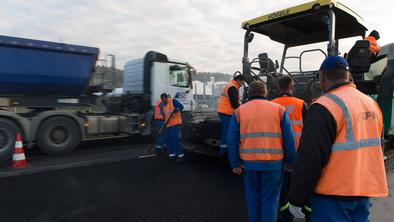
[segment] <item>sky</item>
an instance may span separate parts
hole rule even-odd
[[[108,53],[116,55],[116,66],[122,69],[126,61],[143,57],[147,51],[154,50],[166,54],[169,58],[188,62],[199,71],[233,73],[241,68],[244,30],[241,29],[241,23],[246,20],[299,4],[308,1],[291,0],[153,0],[5,0],[1,0],[0,15],[0,34],[4,35],[91,46],[100,48],[100,58],[105,58]],[[380,46],[394,41],[394,30],[391,25],[394,20],[394,14],[389,0],[377,0],[372,2],[364,0],[342,0],[341,2],[351,8],[364,18],[370,30],[375,29],[380,32]],[[250,50],[250,57],[255,57],[262,52],[267,52],[274,59],[280,59],[283,46],[270,40],[266,37],[256,35]],[[354,39],[340,43],[340,52],[347,52],[353,44]],[[310,56],[313,61],[318,60],[316,56]]]

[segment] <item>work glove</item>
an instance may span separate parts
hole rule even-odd
[[[174,114],[175,113],[179,112],[179,109],[177,108],[174,110]]]
[[[243,171],[244,166],[242,164],[241,166],[233,168],[232,170],[234,174],[241,175]]]
[[[292,215],[296,218],[300,219],[304,219],[305,218],[305,214],[303,212],[302,208],[300,207],[295,206],[290,203],[289,206],[289,210]]]

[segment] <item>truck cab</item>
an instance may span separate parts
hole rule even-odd
[[[161,93],[168,93],[171,97],[176,99],[184,105],[184,111],[193,111],[192,80],[192,74],[196,71],[188,63],[175,60],[169,60],[167,56],[157,52],[151,51],[146,54],[144,58],[137,59],[127,62],[124,68],[124,84],[123,93],[128,94],[145,93],[147,97],[146,101],[152,109],[159,102]]]

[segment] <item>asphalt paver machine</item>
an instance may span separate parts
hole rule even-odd
[[[314,62],[317,68],[326,56],[340,54],[348,59],[354,81],[358,89],[376,99],[382,110],[384,119],[384,135],[386,143],[386,151],[392,151],[390,148],[394,146],[393,90],[394,64],[394,43],[383,46],[377,58],[372,61],[368,50],[369,42],[362,40],[367,30],[364,20],[356,13],[348,7],[339,2],[332,0],[317,0],[254,18],[242,23],[242,28],[246,31],[244,37],[244,51],[242,60],[243,68],[242,72],[248,83],[257,79],[261,79],[267,83],[270,93],[270,97],[276,97],[278,93],[277,83],[279,78],[284,75],[289,75],[295,80],[296,88],[295,96],[303,99],[309,103],[320,96],[321,92],[319,83],[318,70],[306,70],[304,64]],[[252,46],[259,47],[252,44],[255,35],[263,35],[268,37],[272,40],[283,45],[283,52],[280,61],[271,59],[266,52],[262,52],[255,57],[249,58],[249,50]],[[360,38],[349,52],[339,52],[339,46],[340,40],[353,37]],[[290,72],[287,66],[289,60],[296,60],[297,69]],[[294,47],[301,48],[301,52],[297,55],[289,55],[288,50]],[[316,48],[317,43],[328,43],[326,48]],[[312,55],[320,54],[321,59],[314,58]],[[391,157],[391,152],[385,152]]]

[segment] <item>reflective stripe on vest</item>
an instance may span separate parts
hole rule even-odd
[[[156,106],[155,108],[154,117],[155,120],[163,120],[164,118],[161,112],[160,108],[161,100]]]
[[[336,143],[332,146],[332,150],[333,152],[338,151],[349,150],[353,150],[363,148],[378,146],[379,146],[380,148],[382,139],[380,138],[374,138],[370,139],[366,139],[357,141],[353,141],[341,143]]]
[[[303,119],[302,114],[304,103],[304,101],[295,97],[285,95],[272,100],[272,101],[279,104],[283,106],[288,114],[291,121],[296,142],[296,148],[298,149],[300,139],[302,130],[303,128]]]
[[[335,102],[341,109],[344,115],[344,116],[346,123],[346,139],[349,141],[353,141],[354,139],[354,133],[352,127],[353,127],[352,124],[349,110],[347,106],[343,100],[337,96],[333,94],[326,94],[325,96],[329,98]]]
[[[240,153],[255,154],[263,153],[266,154],[284,154],[283,149],[267,148],[254,148],[250,149],[244,148],[245,149],[240,149]]]
[[[179,125],[183,122],[181,120],[181,116],[180,112],[174,113],[171,118],[169,121],[169,119],[171,115],[175,109],[174,104],[173,106],[173,101],[170,97],[169,99],[168,97],[167,102],[164,108],[165,115],[165,119],[166,123],[168,120],[167,127],[167,128],[172,126]]]
[[[369,97],[357,90],[353,84],[348,84],[337,88],[319,98],[316,102],[323,106],[329,111],[336,121],[337,131],[336,138],[331,150],[330,158],[327,164],[323,169],[321,176],[315,188],[315,193],[326,195],[349,196],[378,197],[383,197],[388,195],[387,186],[383,156],[381,144],[382,120],[382,114],[377,104]]]
[[[301,120],[291,120],[291,123],[294,125],[303,125],[303,121]]]
[[[217,110],[217,112],[229,115],[232,115],[234,110],[232,106],[231,105],[230,99],[228,93],[228,89],[233,86],[237,88],[237,90],[239,90],[239,86],[237,82],[235,80],[231,80],[229,84],[227,85],[226,86],[221,94],[218,105]],[[238,101],[240,97],[239,93],[238,92]]]
[[[247,138],[266,137],[274,137],[281,138],[282,134],[281,133],[265,132],[256,132],[252,133],[248,133],[240,134],[240,138],[242,139]]]
[[[280,123],[285,109],[279,105],[267,100],[256,99],[248,102],[242,105],[237,109],[235,110],[235,114],[240,125],[240,156],[242,160],[251,161],[264,161],[281,160],[284,156],[282,136]],[[260,114],[264,111],[264,115]]]
[[[347,142],[338,143],[334,143],[332,147],[332,152],[340,151],[345,150],[352,150],[357,149],[374,146],[381,146],[381,138],[373,138],[361,140],[356,141],[355,138],[354,134],[352,121],[350,116],[350,112],[347,106],[343,100],[337,96],[333,94],[326,94],[325,96],[333,100],[341,109],[344,114],[344,116],[346,124],[346,138]]]

